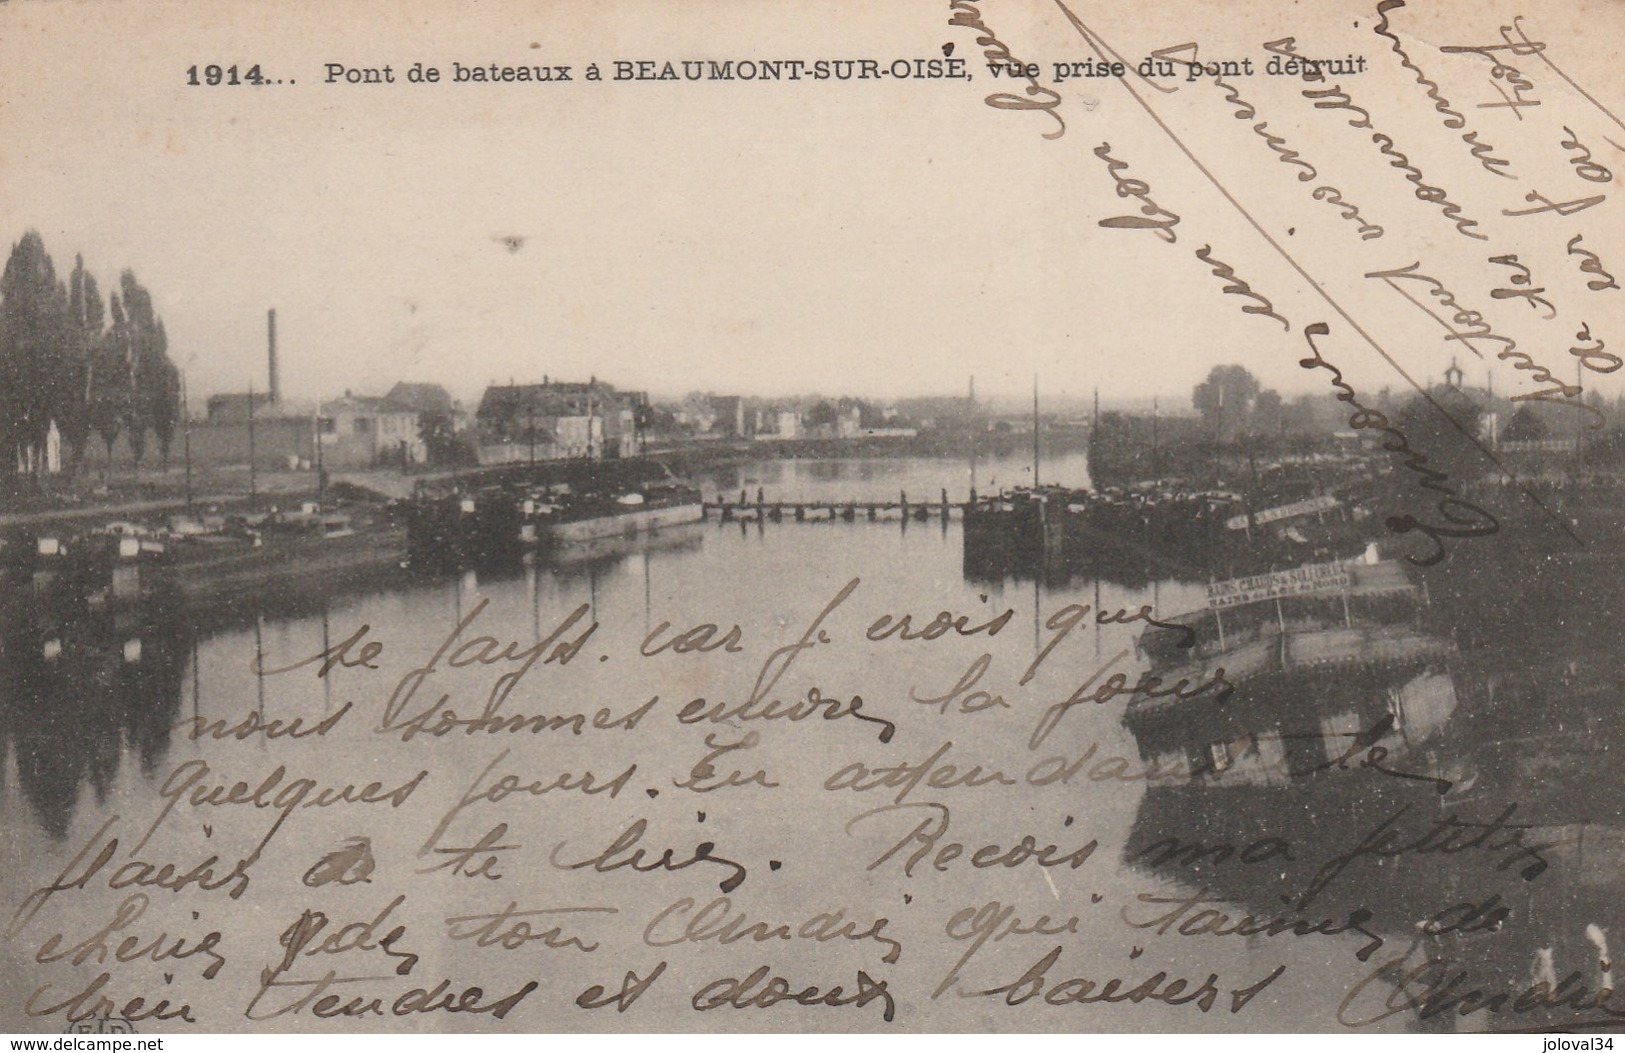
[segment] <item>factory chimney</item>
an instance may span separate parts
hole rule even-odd
[[[268,310],[267,318],[268,338],[269,401],[273,405],[279,404],[280,398],[280,391],[276,336],[276,312],[274,308]]]

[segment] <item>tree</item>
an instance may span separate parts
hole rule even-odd
[[[1588,464],[1610,466],[1615,466],[1625,463],[1625,427],[1617,426],[1608,430],[1599,438],[1587,442],[1583,451],[1584,459]]]
[[[429,465],[451,467],[465,466],[478,463],[477,452],[467,438],[457,433],[453,416],[450,412],[419,409],[419,436],[424,444],[426,458]]]
[[[145,452],[147,430],[151,428],[159,442],[161,455],[166,463],[179,407],[178,373],[168,357],[166,330],[155,311],[151,294],[139,283],[132,270],[126,269],[120,278],[124,315],[131,393],[126,415],[128,438],[135,461],[139,464]]]
[[[30,230],[13,248],[0,279],[0,454],[15,465],[28,464],[32,472],[39,473],[52,424],[72,394],[70,371],[64,368],[64,350],[69,334],[68,299],[66,287],[56,279],[54,266],[38,233]]]
[[[814,406],[809,409],[804,417],[804,423],[809,427],[827,426],[835,424],[837,419],[837,408],[827,400],[820,399]]]
[[[1283,400],[1279,394],[1272,390],[1263,390],[1258,395],[1253,406],[1252,429],[1259,435],[1273,435],[1284,434],[1286,430],[1286,417]]]
[[[107,446],[109,461],[118,435],[126,430],[137,461],[142,457],[148,427],[155,431],[166,462],[179,410],[179,375],[168,355],[166,330],[154,311],[152,298],[128,269],[121,275],[120,292],[112,296],[106,310],[96,281],[78,255],[67,283],[59,281],[39,233],[30,231],[13,247],[0,280],[0,457],[38,473],[53,424],[71,453],[71,464],[82,464],[92,432],[99,435]]]
[[[88,413],[91,425],[104,442],[110,467],[113,447],[131,413],[133,398],[132,367],[129,345],[130,333],[119,293],[111,295],[109,307],[112,323],[93,352]]]
[[[1428,467],[1448,475],[1452,485],[1459,486],[1480,477],[1491,464],[1472,439],[1480,434],[1484,410],[1459,389],[1435,388],[1431,402],[1417,394],[1408,400],[1392,415],[1391,425],[1403,434],[1410,450],[1426,458]]]
[[[168,467],[176,425],[182,413],[179,371],[167,354],[167,334],[160,319],[156,327],[158,355],[152,367],[150,418],[159,442],[161,458],[164,466]]]
[[[145,386],[148,371],[147,364],[152,314],[150,297],[135,279],[132,271],[126,269],[121,275],[120,282],[125,322],[125,345],[129,371],[130,397],[126,405],[125,432],[134,462],[138,467],[145,454],[148,400]]]
[[[58,424],[62,437],[71,450],[71,463],[76,470],[83,464],[92,430],[90,409],[94,377],[93,370],[104,338],[105,310],[95,277],[84,269],[82,256],[76,256],[75,267],[70,278],[68,291],[69,339],[65,349],[67,377],[64,403],[59,407]]]
[[[1258,380],[1245,368],[1237,364],[1214,366],[1205,380],[1193,389],[1193,405],[1211,429],[1217,441],[1224,441],[1226,435],[1236,435],[1248,429],[1254,404],[1262,389]]]
[[[1548,428],[1528,404],[1519,406],[1499,438],[1503,441],[1537,441],[1548,437]]]
[[[1346,428],[1347,413],[1342,404],[1334,402],[1332,396],[1300,395],[1284,405],[1282,411],[1284,432],[1291,434],[1322,434]],[[1330,407],[1329,412],[1322,412],[1322,407]]]

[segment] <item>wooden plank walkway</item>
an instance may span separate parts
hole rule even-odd
[[[752,522],[907,521],[947,520],[963,516],[964,505],[948,501],[945,490],[937,501],[911,501],[904,492],[895,501],[823,500],[767,501],[760,490],[752,501],[747,492],[742,490],[737,500],[714,499],[703,502],[706,515],[719,517],[723,522]]]

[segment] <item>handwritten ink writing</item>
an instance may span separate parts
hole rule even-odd
[[[1414,196],[1422,202],[1437,205],[1446,218],[1452,222],[1456,230],[1466,237],[1487,242],[1487,236],[1478,231],[1479,222],[1466,216],[1461,206],[1450,199],[1443,188],[1426,182],[1426,177],[1422,170],[1414,165],[1407,154],[1398,149],[1392,137],[1380,131],[1373,131],[1370,138],[1392,167],[1403,173],[1406,180],[1412,183]]]
[[[990,667],[993,655],[984,653],[973,661],[948,690],[939,695],[921,695],[917,686],[910,689],[909,697],[913,702],[928,706],[936,706],[941,714],[949,713],[950,707],[957,706],[956,712],[964,714],[974,714],[1010,706],[1003,696],[983,690],[972,691]]]
[[[1213,973],[1196,986],[1187,978],[1170,978],[1166,971],[1158,971],[1132,987],[1122,978],[1114,977],[1101,981],[1089,978],[1077,977],[1051,983],[1047,972],[1058,964],[1064,948],[1057,945],[1010,983],[974,992],[959,991],[962,997],[990,997],[1003,995],[1003,1004],[1016,1007],[1036,998],[1051,1006],[1159,1002],[1173,1006],[1193,1004],[1203,1013],[1211,1011],[1219,997],[1219,974]],[[1252,985],[1232,989],[1229,1009],[1232,1014],[1240,1013],[1254,997],[1281,976],[1286,968],[1283,964]]]
[[[1424,1022],[1441,1016],[1463,1018],[1478,1014],[1520,1014],[1565,1009],[1588,1015],[1599,1011],[1612,1019],[1625,1017],[1625,1008],[1609,1004],[1614,991],[1606,982],[1593,992],[1575,971],[1553,985],[1542,979],[1524,986],[1492,992],[1471,979],[1471,970],[1452,958],[1430,957],[1406,969],[1407,955],[1385,960],[1351,988],[1337,1010],[1337,1021],[1349,1028],[1366,1027],[1402,1013],[1414,1012]],[[1357,1015],[1354,1010],[1374,985],[1379,985],[1381,1010],[1366,1010]]]
[[[900,804],[922,785],[935,789],[945,789],[957,787],[975,788],[991,784],[1015,786],[1015,781],[999,770],[984,771],[980,764],[961,771],[956,765],[941,763],[954,746],[952,740],[941,743],[926,759],[918,762],[902,761],[895,765],[871,767],[862,762],[849,763],[824,781],[824,789],[831,791],[847,789],[859,793],[879,789],[897,789],[895,801]]]
[[[650,947],[668,947],[688,943],[714,942],[724,946],[747,940],[752,942],[809,940],[819,944],[835,940],[873,942],[885,948],[881,961],[888,964],[896,963],[902,955],[902,943],[884,934],[889,919],[879,918],[865,925],[848,918],[845,907],[815,913],[800,923],[754,920],[728,896],[720,896],[701,906],[691,897],[679,898],[656,913],[642,931],[642,941]]]
[[[1441,92],[1438,84],[1427,77],[1422,70],[1412,59],[1390,27],[1388,12],[1408,7],[1407,0],[1381,0],[1376,9],[1380,20],[1372,27],[1374,33],[1387,39],[1403,67],[1412,73],[1418,85],[1423,87],[1436,112],[1442,116],[1444,128],[1461,132],[1460,139],[1469,146],[1471,155],[1486,172],[1506,178],[1516,178],[1510,170],[1510,161],[1495,156],[1493,146],[1480,140],[1476,132],[1472,130],[1462,131],[1467,125],[1466,119]]]
[[[1097,680],[1116,664],[1128,656],[1128,651],[1123,651],[1114,656],[1082,682],[1067,699],[1052,704],[1044,711],[1031,734],[1028,745],[1030,749],[1037,749],[1059,725],[1062,719],[1075,707],[1089,703],[1100,705],[1120,697],[1136,699],[1176,698],[1186,700],[1212,691],[1214,703],[1223,703],[1233,694],[1234,686],[1226,679],[1224,667],[1213,667],[1206,681],[1194,684],[1186,676],[1166,686],[1163,677],[1143,671],[1132,683],[1127,673],[1114,673],[1098,684]]]
[[[449,696],[444,695],[415,715],[378,730],[385,732],[399,732],[402,742],[409,742],[419,735],[440,738],[461,730],[466,737],[482,731],[487,734],[537,734],[564,731],[578,737],[588,730],[608,731],[612,730],[633,731],[659,702],[658,696],[651,697],[647,702],[619,714],[609,707],[601,707],[589,714],[581,711],[550,714],[540,713],[507,713],[499,711],[500,701],[488,702],[481,711],[469,716],[463,716],[449,706]]]
[[[425,768],[401,784],[386,790],[380,781],[359,787],[352,783],[343,786],[323,785],[310,778],[296,778],[284,783],[288,767],[280,765],[253,786],[246,781],[205,783],[212,773],[207,761],[191,760],[178,765],[165,780],[158,793],[166,801],[160,812],[131,851],[140,851],[181,800],[186,800],[192,808],[243,805],[256,809],[273,809],[280,813],[276,821],[278,827],[297,809],[325,808],[341,804],[387,804],[393,809],[399,809],[430,774]]]
[[[945,934],[954,941],[972,941],[934,990],[932,1000],[951,990],[963,995],[957,984],[959,976],[971,959],[989,942],[999,942],[1007,938],[1033,935],[1048,936],[1078,933],[1079,918],[1075,914],[1063,920],[1041,915],[1029,922],[1016,915],[1016,907],[995,900],[977,907],[968,907],[955,912],[945,924]]]
[[[673,780],[674,786],[697,793],[705,793],[728,787],[758,787],[767,789],[778,788],[780,784],[770,778],[766,770],[760,769],[748,775],[737,768],[726,775],[719,775],[715,763],[731,754],[754,749],[760,741],[760,734],[752,729],[734,742],[719,742],[715,735],[706,735],[705,742],[708,752],[698,761],[693,764],[686,778]]]
[[[1048,616],[1043,626],[1055,634],[1047,641],[1019,680],[1019,685],[1025,685],[1034,678],[1039,668],[1050,654],[1094,609],[1090,604],[1067,604]],[[1142,623],[1153,628],[1177,633],[1179,638],[1175,645],[1186,649],[1196,643],[1196,631],[1188,626],[1158,620],[1153,613],[1153,606],[1148,604],[1131,614],[1123,607],[1113,612],[1102,610],[1094,613],[1094,624],[1102,625]]]
[[[1561,147],[1572,154],[1568,161],[1577,176],[1586,181],[1597,183],[1610,183],[1613,178],[1613,173],[1609,168],[1595,161],[1589,148],[1580,141],[1578,135],[1569,126],[1564,126],[1563,130],[1568,137],[1561,141]]]
[[[1013,609],[1007,609],[982,624],[972,625],[968,615],[942,611],[937,614],[923,628],[913,629],[911,615],[905,614],[900,616],[882,615],[866,630],[865,637],[872,642],[895,638],[902,641],[922,640],[936,640],[951,632],[960,637],[982,634],[992,637],[1007,625],[1015,613]]]
[[[565,929],[580,916],[619,914],[618,908],[607,906],[589,906],[519,909],[517,901],[510,901],[503,909],[493,913],[460,915],[445,918],[447,937],[454,941],[472,940],[479,948],[499,947],[505,950],[518,950],[536,942],[548,949],[574,949],[586,954],[598,950],[600,942]]]
[[[1212,769],[1211,759],[1194,765],[1184,758],[1168,760],[1160,759],[1144,762],[1112,753],[1096,758],[1101,749],[1099,742],[1091,742],[1080,749],[1076,757],[1069,757],[1063,754],[1047,757],[1033,764],[1024,776],[1025,783],[1032,786],[1067,785],[1082,771],[1089,782],[1162,782],[1182,784]]]
[[[810,687],[804,699],[786,703],[778,699],[754,697],[740,703],[709,702],[706,698],[691,699],[677,712],[676,719],[685,725],[703,722],[732,724],[752,720],[797,722],[819,716],[826,721],[851,718],[880,726],[878,737],[881,742],[889,742],[895,732],[895,723],[862,712],[864,699],[855,695],[845,699],[824,696],[818,687]]]
[[[1232,843],[1187,841],[1175,836],[1167,836],[1125,854],[1125,862],[1156,868],[1172,864],[1189,868],[1201,864],[1218,865],[1234,857],[1239,864],[1256,865],[1278,859],[1291,860],[1295,858],[1288,841],[1277,837],[1266,837],[1239,847]]]
[[[1524,209],[1502,209],[1502,215],[1510,217],[1521,217],[1552,213],[1566,217],[1582,212],[1606,201],[1606,195],[1599,194],[1581,198],[1575,198],[1564,201],[1554,201],[1538,191],[1528,191],[1524,199],[1535,207]]]
[[[1617,371],[1625,362],[1621,357],[1605,350],[1606,344],[1601,340],[1593,337],[1588,324],[1583,322],[1581,328],[1576,332],[1575,339],[1579,341],[1578,345],[1570,347],[1569,353],[1580,361],[1582,367],[1597,373],[1605,374]]]
[[[1449,474],[1430,467],[1426,455],[1414,450],[1403,432],[1394,427],[1382,412],[1362,405],[1353,389],[1343,379],[1341,369],[1323,359],[1315,338],[1329,335],[1330,329],[1325,322],[1315,322],[1303,330],[1312,354],[1298,363],[1304,369],[1324,369],[1330,372],[1337,399],[1353,407],[1348,426],[1357,430],[1374,429],[1384,436],[1382,448],[1400,458],[1405,469],[1415,474],[1417,486],[1442,495],[1435,505],[1444,522],[1425,523],[1411,515],[1389,517],[1386,526],[1394,534],[1421,533],[1433,542],[1434,548],[1426,554],[1406,556],[1410,562],[1425,566],[1434,565],[1445,559],[1447,539],[1488,537],[1498,532],[1500,523],[1490,512],[1461,497],[1449,483]],[[1434,406],[1438,411],[1448,417],[1442,407]]]
[[[1291,331],[1291,325],[1285,318],[1275,312],[1273,303],[1267,298],[1255,292],[1246,280],[1238,278],[1232,266],[1213,257],[1211,246],[1205,245],[1194,251],[1197,258],[1211,267],[1212,274],[1226,283],[1223,289],[1224,295],[1236,295],[1254,302],[1241,304],[1241,312],[1248,314],[1257,314],[1281,322],[1286,331]]]
[[[1303,89],[1301,93],[1303,97],[1312,101],[1315,109],[1338,110],[1345,110],[1355,115],[1346,119],[1350,127],[1359,130],[1368,130],[1372,128],[1370,113],[1352,102],[1352,98],[1337,85],[1323,89]]]
[[[401,722],[404,712],[423,683],[436,673],[443,659],[449,668],[517,662],[517,668],[503,674],[493,685],[486,703],[487,712],[494,712],[538,662],[565,665],[579,652],[598,627],[595,621],[570,640],[563,637],[587,615],[588,605],[579,605],[557,625],[550,634],[528,647],[521,648],[516,640],[503,645],[491,636],[474,637],[453,648],[460,638],[482,615],[490,601],[482,598],[444,639],[425,664],[407,672],[397,684],[385,706],[379,730],[386,731],[406,726]],[[413,733],[409,728],[402,740],[409,740]]]
[[[509,995],[488,1002],[483,988],[471,985],[455,995],[451,993],[452,982],[444,979],[432,988],[414,988],[389,1001],[387,1013],[384,1007],[387,996],[358,995],[347,999],[336,990],[349,990],[345,985],[374,982],[375,978],[340,976],[336,970],[330,970],[315,979],[284,978],[281,970],[267,969],[244,1014],[248,1020],[260,1022],[303,1013],[308,1009],[311,1016],[323,1020],[366,1017],[403,1016],[432,1012],[483,1014],[501,1020],[541,985],[533,979]]]
[[[731,873],[719,882],[720,891],[731,892],[742,884],[748,876],[747,868],[736,861],[714,854],[716,844],[708,841],[697,844],[688,858],[678,862],[675,849],[665,848],[657,858],[645,861],[646,849],[637,847],[647,830],[647,820],[638,819],[618,835],[600,853],[572,863],[561,862],[560,857],[568,842],[560,841],[550,854],[550,862],[556,869],[567,870],[590,869],[599,873],[609,873],[626,867],[640,874],[656,871],[679,871],[700,863],[708,863],[726,868]]]
[[[1404,805],[1361,836],[1359,843],[1325,861],[1298,901],[1299,909],[1305,908],[1355,861],[1366,858],[1380,859],[1429,854],[1453,855],[1468,851],[1498,855],[1497,870],[1510,870],[1523,864],[1519,872],[1524,881],[1533,881],[1550,867],[1544,853],[1569,841],[1531,842],[1526,838],[1531,827],[1510,822],[1519,808],[1516,802],[1505,807],[1490,820],[1483,822],[1462,819],[1452,812],[1435,821],[1424,830],[1407,838],[1400,824],[1411,812],[1411,805]]]
[[[876,870],[907,849],[913,848],[902,862],[903,876],[912,877],[916,866],[929,859],[930,868],[937,872],[947,872],[953,862],[966,854],[966,843],[952,841],[940,844],[951,826],[951,813],[947,806],[934,801],[880,806],[859,814],[846,824],[846,832],[851,835],[855,827],[871,819],[901,816],[916,826],[865,866],[868,871]],[[1027,863],[1044,868],[1063,866],[1076,870],[1087,862],[1099,846],[1093,839],[1068,851],[1053,843],[1040,845],[1034,834],[1023,834],[1015,845],[985,844],[969,852],[969,863],[974,868],[1015,868]]]
[[[393,960],[392,967],[396,975],[407,976],[419,961],[419,955],[394,947],[408,933],[405,925],[397,924],[379,936],[380,931],[406,899],[405,894],[396,896],[370,920],[351,922],[329,933],[318,942],[331,923],[329,916],[319,911],[305,910],[296,921],[285,929],[279,940],[285,950],[281,970],[291,969],[301,957],[344,954],[352,951],[364,954],[376,951]]]
[[[1023,96],[1003,91],[987,96],[985,101],[988,106],[999,110],[1043,112],[1053,119],[1057,127],[1042,136],[1046,139],[1055,140],[1065,134],[1066,122],[1057,111],[1063,98],[1058,93],[1039,84],[1035,75],[1024,74],[1029,64],[1017,62],[1009,49],[986,24],[979,8],[968,0],[952,0],[949,6],[951,16],[948,24],[952,27],[969,28],[977,32],[976,44],[984,49],[984,56],[989,64],[1007,69],[1013,66],[1020,66],[1028,83]]]
[[[1216,909],[1223,901],[1212,897],[1210,888],[1204,887],[1189,894],[1162,895],[1157,893],[1139,893],[1135,899],[1139,903],[1167,909],[1148,917],[1135,916],[1129,904],[1122,907],[1121,918],[1130,928],[1153,931],[1164,936],[1171,930],[1179,936],[1274,936],[1289,934],[1298,937],[1314,935],[1337,936],[1352,932],[1364,937],[1368,941],[1355,952],[1356,959],[1367,961],[1385,942],[1367,927],[1374,917],[1373,912],[1363,908],[1353,909],[1342,919],[1324,918],[1314,921],[1298,916],[1233,916],[1226,910]]]
[[[384,643],[376,640],[364,640],[371,628],[369,624],[363,624],[344,640],[312,656],[283,667],[267,669],[263,667],[261,659],[257,657],[250,662],[250,671],[260,676],[274,676],[293,671],[320,662],[315,675],[319,678],[326,677],[330,671],[336,667],[345,669],[360,668],[375,670],[379,668],[374,662],[384,651]],[[360,652],[352,657],[350,651],[360,643]]]
[[[1502,361],[1512,361],[1514,369],[1532,373],[1535,383],[1552,385],[1536,392],[1524,392],[1511,396],[1512,401],[1539,400],[1582,410],[1587,408],[1579,400],[1582,387],[1559,380],[1550,370],[1527,353],[1518,349],[1517,340],[1494,331],[1480,312],[1462,307],[1455,293],[1436,278],[1420,271],[1420,262],[1384,271],[1368,272],[1365,277],[1378,280],[1441,323],[1448,333],[1446,340],[1457,340],[1476,350],[1473,341],[1489,341],[1501,345],[1495,356]],[[1424,305],[1409,295],[1399,282],[1417,282],[1426,287],[1428,294],[1454,313],[1448,325]]]
[[[881,1002],[883,1019],[887,1022],[895,1020],[896,1006],[885,980],[876,981],[862,970],[858,970],[856,989],[848,995],[841,986],[832,986],[826,991],[812,984],[796,992],[785,978],[773,975],[770,966],[762,965],[743,978],[723,978],[707,984],[692,997],[691,1004],[696,1011],[706,1011],[726,1006],[739,1009],[768,1008],[786,1001],[805,1006],[841,1007],[851,1005],[861,1008],[875,1001]]]
[[[493,881],[502,880],[504,876],[498,869],[500,853],[515,851],[522,846],[515,843],[501,843],[508,832],[508,823],[498,823],[488,831],[475,844],[459,847],[432,847],[432,854],[444,857],[441,862],[417,869],[417,874],[429,874],[445,871],[450,877],[481,878]]]
[[[673,654],[707,653],[719,650],[729,653],[743,653],[741,627],[735,624],[723,633],[715,623],[704,623],[690,628],[651,648],[659,637],[671,628],[670,622],[662,621],[646,635],[639,649],[639,653],[646,657],[653,657],[667,651]]]
[[[188,738],[195,741],[206,737],[214,740],[233,739],[245,741],[256,736],[269,740],[286,738],[292,740],[324,736],[333,731],[353,707],[353,702],[345,702],[340,709],[306,728],[303,716],[287,721],[277,718],[268,720],[252,709],[238,723],[232,724],[225,718],[210,720],[201,716],[188,717],[176,723],[175,729],[185,728]]]
[[[1612,289],[1617,291],[1620,287],[1613,275],[1606,271],[1598,254],[1582,246],[1583,235],[1577,234],[1567,242],[1567,254],[1581,257],[1579,267],[1582,273],[1595,276],[1587,281],[1587,288],[1594,292]]]
[[[1226,102],[1232,106],[1234,119],[1251,122],[1250,129],[1275,155],[1279,163],[1300,169],[1294,173],[1299,182],[1310,182],[1319,179],[1319,169],[1288,144],[1287,139],[1270,131],[1267,120],[1252,121],[1259,114],[1256,105],[1242,96],[1235,86],[1221,78],[1214,78],[1211,83],[1224,92]],[[1383,235],[1383,228],[1367,222],[1358,207],[1346,201],[1341,190],[1333,186],[1317,185],[1310,193],[1314,200],[1328,203],[1340,209],[1340,218],[1355,222],[1362,240],[1373,240]],[[1293,56],[1291,61],[1313,64],[1313,60],[1296,59],[1295,42],[1290,38],[1265,43],[1265,49],[1279,56]],[[1310,79],[1323,80],[1324,76],[1317,68]],[[1189,49],[1194,53],[1195,48],[1192,44]]]
[[[1382,237],[1386,231],[1381,226],[1368,222],[1358,207],[1344,200],[1341,191],[1333,187],[1324,185],[1313,188],[1311,195],[1316,201],[1321,201],[1340,209],[1339,218],[1357,223],[1357,232],[1363,240],[1374,240]]]
[[[814,618],[796,642],[776,648],[764,662],[757,676],[746,702],[747,706],[762,701],[776,686],[779,681],[788,671],[799,655],[816,647],[829,645],[832,641],[822,626],[829,616],[855,592],[861,583],[861,579],[855,577],[847,582]]]
[[[633,970],[626,971],[619,990],[610,994],[604,985],[594,984],[583,990],[575,1000],[575,1006],[585,1009],[598,1009],[613,1005],[617,1013],[623,1013],[629,1010],[644,993],[664,974],[668,963],[662,960],[642,978]]]
[[[131,997],[120,1008],[111,997],[102,992],[112,981],[111,973],[101,972],[80,991],[57,1003],[50,1005],[41,1004],[41,998],[55,986],[48,983],[35,990],[25,1002],[24,1010],[30,1017],[43,1017],[61,1013],[68,1022],[78,1022],[99,1017],[119,1017],[134,1022],[150,1019],[159,1021],[176,1019],[191,1023],[197,1022],[190,1004],[173,1005],[168,999],[160,999],[149,1007],[144,996]]]
[[[1556,307],[1542,295],[1547,291],[1544,287],[1534,287],[1531,270],[1521,262],[1517,254],[1504,254],[1490,258],[1488,262],[1510,268],[1515,272],[1509,279],[1510,287],[1505,286],[1491,290],[1491,297],[1498,300],[1521,299],[1533,309],[1544,312],[1543,317],[1549,320],[1557,315]]]
[[[227,961],[217,950],[223,937],[219,931],[211,931],[202,937],[190,940],[185,936],[170,936],[166,931],[146,938],[133,932],[114,942],[115,938],[133,928],[147,910],[151,900],[145,893],[132,893],[116,907],[112,918],[98,930],[76,943],[64,947],[65,934],[53,933],[40,945],[34,956],[34,961],[45,964],[66,960],[77,967],[91,961],[98,965],[105,965],[110,955],[117,964],[146,959],[156,963],[202,956],[207,962],[200,974],[206,979],[214,979]]]
[[[1445,54],[1471,54],[1479,56],[1492,64],[1489,71],[1490,83],[1503,101],[1477,104],[1479,109],[1506,109],[1519,121],[1524,120],[1523,109],[1541,105],[1541,100],[1529,97],[1535,89],[1535,84],[1517,67],[1503,60],[1503,52],[1515,57],[1535,53],[1544,48],[1544,44],[1532,44],[1526,41],[1516,42],[1512,40],[1513,26],[1501,26],[1503,43],[1479,46],[1445,46],[1438,49]]]
[[[637,769],[635,762],[612,778],[602,781],[589,770],[577,776],[564,772],[554,777],[525,780],[517,774],[508,773],[487,784],[485,779],[511,754],[507,748],[497,754],[475,778],[456,804],[444,814],[418,852],[420,856],[427,854],[439,841],[453,821],[465,808],[477,803],[499,804],[510,796],[540,797],[556,791],[577,792],[589,796],[606,794],[613,799],[623,790]]]
[[[1180,223],[1180,216],[1158,205],[1151,197],[1151,188],[1145,181],[1121,174],[1129,168],[1127,163],[1112,156],[1110,143],[1102,142],[1092,153],[1107,164],[1107,170],[1113,181],[1117,196],[1121,198],[1135,198],[1141,202],[1140,215],[1112,217],[1098,221],[1098,226],[1114,229],[1146,229],[1154,231],[1157,237],[1169,243],[1177,243],[1177,234],[1174,228]]]

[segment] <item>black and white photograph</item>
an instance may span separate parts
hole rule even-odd
[[[1625,707],[1625,77],[1625,6],[1611,0],[1248,0],[1206,5],[1117,0],[695,0],[404,0],[0,1],[0,1030],[17,1036],[545,1034],[1354,1034],[1575,1033],[1608,1050],[1625,1011]]]

